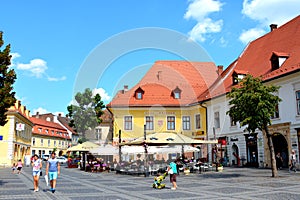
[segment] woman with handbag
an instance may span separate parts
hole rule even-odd
[[[40,160],[38,155],[36,153],[33,157],[32,163],[33,171],[33,180],[34,188],[34,192],[38,192],[39,190],[39,178],[41,174],[42,165],[42,161]]]
[[[170,189],[175,190],[177,189],[176,177],[177,171],[177,163],[176,165],[177,160],[174,160],[176,161],[172,161],[169,165],[168,168],[167,172],[168,170],[168,174],[170,174],[170,182],[172,183],[173,187]]]

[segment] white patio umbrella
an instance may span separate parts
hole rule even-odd
[[[118,155],[119,151],[120,150],[116,147],[109,144],[107,145],[103,145],[96,148],[91,149],[90,152],[91,154],[98,155]]]

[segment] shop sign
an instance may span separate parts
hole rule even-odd
[[[19,131],[23,131],[25,128],[25,124],[19,123],[17,123],[16,126],[16,130]]]

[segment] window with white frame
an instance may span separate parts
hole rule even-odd
[[[33,136],[32,141],[32,145],[35,146],[35,138]]]
[[[124,119],[124,129],[127,130],[132,130],[132,116],[125,116]]]
[[[279,117],[279,108],[278,103],[275,107],[275,111],[273,115],[272,114],[271,119],[278,119]]]
[[[170,130],[175,130],[175,116],[167,116],[167,129]]]
[[[41,139],[40,142],[41,142],[41,146],[43,146],[43,139]]]
[[[215,128],[220,128],[220,121],[219,112],[214,112],[214,122]]]
[[[54,141],[54,145],[56,148],[56,141]]]
[[[154,130],[154,120],[153,116],[146,116],[145,119],[146,117],[145,121],[146,119],[146,130]]]
[[[190,130],[190,116],[182,116],[182,124],[183,130]]]
[[[297,109],[297,115],[300,115],[300,90],[298,91],[296,91],[296,95]]]
[[[201,127],[201,118],[200,114],[196,114],[198,115],[195,115],[195,127],[196,129],[200,129]]]
[[[48,139],[48,146],[49,148],[51,144],[51,140],[49,139]]]

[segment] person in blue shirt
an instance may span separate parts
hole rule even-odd
[[[56,158],[56,153],[54,152],[52,152],[51,157],[48,159],[46,167],[46,175],[48,175],[50,182],[51,189],[50,189],[52,193],[54,193],[56,189],[56,182],[57,178],[60,173],[60,164],[58,160]]]
[[[177,189],[176,177],[177,173],[177,163],[176,165],[177,160],[174,160],[176,161],[172,161],[169,165],[168,168],[168,172],[170,175],[170,182],[172,183],[173,187],[170,189],[175,190]]]

